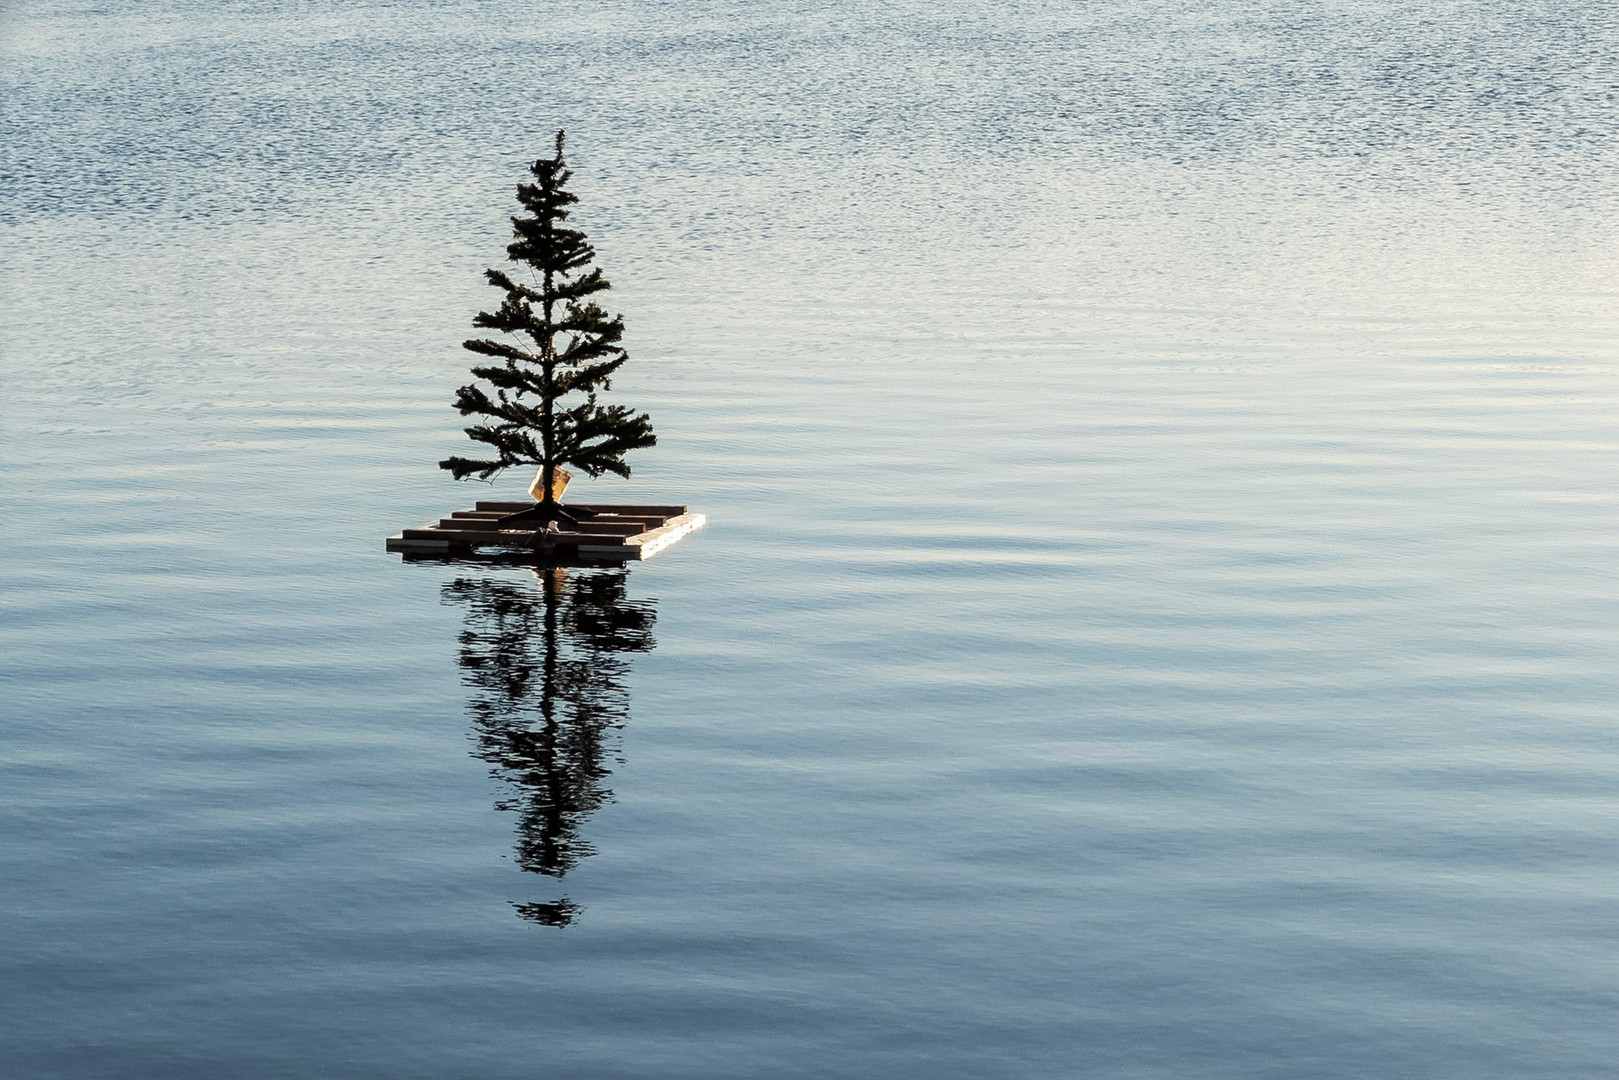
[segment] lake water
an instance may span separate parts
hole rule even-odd
[[[11,1077],[1571,1078],[1613,1076],[1619,1044],[1619,15],[1610,3],[1186,0],[817,4],[17,0],[0,13],[0,494],[9,530],[0,577],[0,1066]],[[450,402],[471,357],[458,349],[504,247],[513,186],[559,125],[631,354],[613,397],[651,413],[661,442],[586,498],[690,503],[710,524],[658,558],[618,572],[400,562],[382,538],[482,498],[518,496],[529,476],[458,486],[434,462],[467,446]]]

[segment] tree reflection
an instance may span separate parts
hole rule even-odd
[[[627,570],[548,567],[533,571],[538,583],[515,583],[488,578],[461,578],[443,587],[443,602],[467,605],[459,653],[463,683],[474,691],[467,707],[473,719],[477,756],[491,764],[491,775],[512,786],[513,794],[496,807],[518,814],[516,859],[523,870],[559,879],[594,850],[581,831],[588,817],[613,795],[604,784],[611,772],[605,762],[610,734],[628,719],[630,701],[626,681],[631,666],[624,655],[653,649],[654,603],[626,599]],[[572,922],[581,909],[565,897],[550,902],[515,905],[523,919],[561,927]]]

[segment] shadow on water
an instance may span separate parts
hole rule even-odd
[[[606,761],[611,734],[629,719],[628,654],[653,649],[654,601],[626,599],[627,570],[544,567],[533,570],[534,581],[517,582],[481,577],[462,577],[442,587],[443,602],[465,606],[465,625],[458,642],[463,683],[473,691],[467,708],[474,722],[475,755],[491,764],[491,775],[511,786],[512,794],[496,807],[518,815],[516,856],[522,870],[559,879],[595,850],[582,833],[590,814],[612,798]],[[544,925],[566,926],[579,915],[580,906],[563,896],[553,901],[513,904],[524,919]]]

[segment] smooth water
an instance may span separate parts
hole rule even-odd
[[[20,0],[1,11],[0,490],[0,1073],[21,1077],[1600,1077],[1619,1054],[1619,14],[1592,2],[697,3],[102,3]],[[527,484],[455,485],[433,463],[465,445],[450,403],[523,165],[566,125],[581,211],[630,329],[617,400],[651,411],[661,444],[590,497],[692,503],[709,527],[628,572],[403,563],[381,549],[386,534]]]

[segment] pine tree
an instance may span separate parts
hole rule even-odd
[[[565,187],[572,176],[563,159],[564,132],[557,131],[554,158],[536,160],[529,170],[537,182],[518,185],[517,198],[529,215],[512,217],[514,239],[507,247],[508,259],[531,269],[527,285],[496,269],[486,271],[486,280],[506,293],[497,311],[477,314],[473,327],[503,332],[508,340],[485,338],[466,340],[464,349],[500,361],[470,369],[479,381],[460,388],[454,405],[463,416],[477,415],[488,419],[465,429],[469,437],[494,449],[494,457],[473,459],[452,456],[438,463],[460,480],[473,475],[485,480],[512,465],[540,465],[541,506],[523,515],[549,521],[577,520],[557,504],[552,493],[556,469],[571,464],[594,478],[608,471],[628,478],[630,469],[623,459],[627,451],[656,445],[649,418],[621,405],[602,405],[596,395],[611,388],[611,377],[625,362],[622,316],[610,316],[590,297],[611,287],[599,268],[592,266],[595,254],[584,233],[564,226],[577,197]],[[561,399],[582,394],[584,398],[570,405]]]

